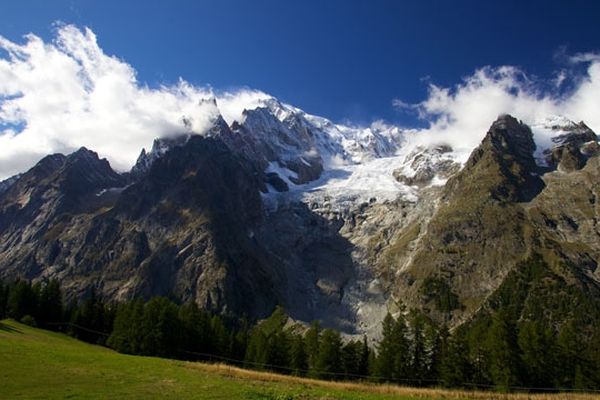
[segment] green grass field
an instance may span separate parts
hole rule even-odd
[[[490,393],[449,391],[403,388],[395,386],[351,384],[318,381],[245,370],[224,366],[145,357],[123,355],[102,347],[81,342],[62,334],[37,329],[6,319],[0,323],[0,399],[149,399],[155,398],[190,399],[359,399],[466,398],[532,398],[518,395],[494,395]],[[539,396],[539,398],[566,398],[557,396]],[[591,398],[583,395],[575,397]]]

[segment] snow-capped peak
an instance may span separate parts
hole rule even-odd
[[[532,124],[531,127],[536,145],[536,149],[534,156],[538,165],[544,167],[548,167],[550,163],[550,157],[552,149],[572,142],[578,146],[590,141],[597,140],[596,135],[582,122],[576,123],[564,116],[557,115],[553,115],[547,117]]]

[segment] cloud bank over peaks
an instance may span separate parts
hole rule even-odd
[[[134,163],[142,147],[150,148],[154,138],[170,135],[189,130],[198,133],[206,131],[220,112],[228,124],[240,117],[244,108],[255,108],[261,99],[270,98],[262,92],[244,89],[234,92],[216,93],[209,87],[197,87],[181,79],[175,85],[152,88],[137,81],[135,70],[127,63],[113,56],[105,54],[98,44],[95,34],[88,28],[81,30],[71,25],[57,27],[55,40],[49,43],[32,34],[25,36],[23,44],[17,44],[0,36],[0,179],[26,170],[46,154],[59,152],[67,153],[85,145],[109,160],[115,169],[126,170]],[[213,101],[204,100],[217,98],[218,110]]]
[[[32,34],[26,35],[22,43],[16,43],[0,36],[0,179],[25,171],[48,153],[69,153],[84,145],[109,159],[114,168],[123,171],[132,167],[142,148],[150,149],[153,139],[190,131],[202,135],[220,114],[228,124],[242,119],[244,110],[263,106],[273,97],[260,91],[248,89],[220,92],[206,86],[195,86],[180,78],[176,84],[151,87],[137,80],[135,69],[123,60],[105,53],[98,44],[95,34],[88,28],[80,29],[72,25],[57,26],[54,40],[47,42]],[[600,134],[600,53],[583,53],[565,57],[562,67],[553,78],[545,81],[529,76],[517,66],[483,67],[450,88],[430,84],[427,99],[413,105],[396,98],[391,104],[402,112],[417,113],[427,127],[423,129],[397,129],[407,147],[417,145],[450,144],[458,154],[460,161],[465,161],[471,151],[480,143],[491,123],[501,114],[511,114],[529,124],[534,124],[552,115],[562,115],[577,122],[582,120]],[[309,115],[311,121],[329,132],[330,121]],[[336,125],[338,130],[350,130],[360,138],[361,127]],[[300,110],[286,104],[278,118]],[[376,135],[378,130],[374,124],[367,133]]]
[[[473,148],[479,144],[493,120],[502,114],[510,114],[531,125],[538,123],[553,115],[564,116],[576,122],[584,121],[594,130],[600,133],[600,55],[595,53],[583,53],[568,58],[568,64],[573,68],[560,70],[549,83],[530,77],[521,69],[512,66],[488,67],[480,68],[457,85],[449,88],[430,84],[427,99],[417,104],[409,104],[399,99],[393,100],[392,105],[402,112],[417,112],[420,118],[428,122],[428,127],[415,134],[411,139],[419,144],[428,145],[443,142],[450,145],[466,159]],[[567,92],[559,89],[569,83]],[[581,66],[585,67],[584,73],[579,72]]]

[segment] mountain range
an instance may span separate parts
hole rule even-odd
[[[151,149],[142,151],[131,171],[117,172],[91,149],[82,148],[68,155],[47,155],[29,170],[0,183],[0,278],[59,279],[69,298],[85,298],[93,290],[110,301],[163,295],[180,302],[194,301],[205,309],[258,319],[268,316],[280,304],[294,321],[309,322],[316,319],[345,333],[377,336],[385,314],[419,310],[433,319],[455,327],[472,320],[494,306],[527,260],[540,259],[547,273],[526,278],[529,284],[511,289],[523,299],[523,313],[554,290],[558,281],[566,302],[584,297],[600,299],[600,230],[597,224],[599,215],[600,149],[596,135],[586,124],[555,116],[528,125],[506,114],[491,122],[479,146],[466,152],[443,141],[420,140],[417,132],[381,123],[364,128],[341,125],[270,98],[229,124],[219,114],[217,101],[208,101],[215,111],[210,129],[194,133],[186,116],[181,131],[155,140]],[[535,311],[555,321],[557,311],[543,305]]]

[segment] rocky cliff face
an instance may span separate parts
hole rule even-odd
[[[537,165],[533,156],[535,148],[530,128],[509,116],[501,116],[492,126],[479,147],[474,150],[463,169],[452,177],[436,197],[438,202],[434,212],[421,212],[419,217],[403,225],[386,241],[377,240],[375,263],[379,272],[390,284],[391,306],[420,309],[436,319],[458,324],[472,316],[496,290],[519,262],[538,253],[563,276],[597,292],[599,285],[597,261],[598,230],[595,222],[598,216],[595,200],[597,193],[598,157],[582,151],[586,143],[597,143],[597,138],[588,128],[584,134],[579,130],[565,136],[548,154],[562,154],[566,146],[573,146],[573,152],[581,163],[571,168],[560,167],[566,162],[564,158],[556,158],[556,163],[541,167]]]
[[[600,232],[597,225],[600,166],[597,137],[586,125],[563,122],[544,126],[554,139],[542,149],[528,126],[507,115],[498,118],[463,166],[455,158],[452,148],[444,143],[402,151],[402,134],[389,127],[351,130],[271,101],[263,107],[245,112],[244,119],[229,126],[220,116],[203,136],[186,134],[156,141],[150,152],[143,151],[131,173],[119,174],[86,148],[69,155],[50,155],[0,191],[0,277],[59,278],[71,297],[84,296],[92,287],[108,298],[119,299],[165,295],[180,301],[195,301],[204,308],[262,318],[280,303],[294,319],[308,322],[316,318],[349,334],[366,332],[375,336],[385,313],[419,309],[435,319],[457,325],[471,318],[484,306],[521,261],[539,253],[556,274],[592,296],[600,292]]]
[[[107,296],[118,299],[161,294],[174,296],[182,301],[193,299],[207,308],[262,314],[275,305],[277,297],[272,285],[273,275],[265,273],[260,248],[252,241],[252,234],[263,218],[258,182],[246,166],[219,141],[193,136],[185,145],[174,148],[153,163],[141,179],[126,187],[123,179],[93,153],[83,149],[68,156],[49,156],[24,175],[2,198],[1,218],[2,234],[2,276],[21,274],[29,278],[59,276],[70,293],[82,295],[93,286]]]

